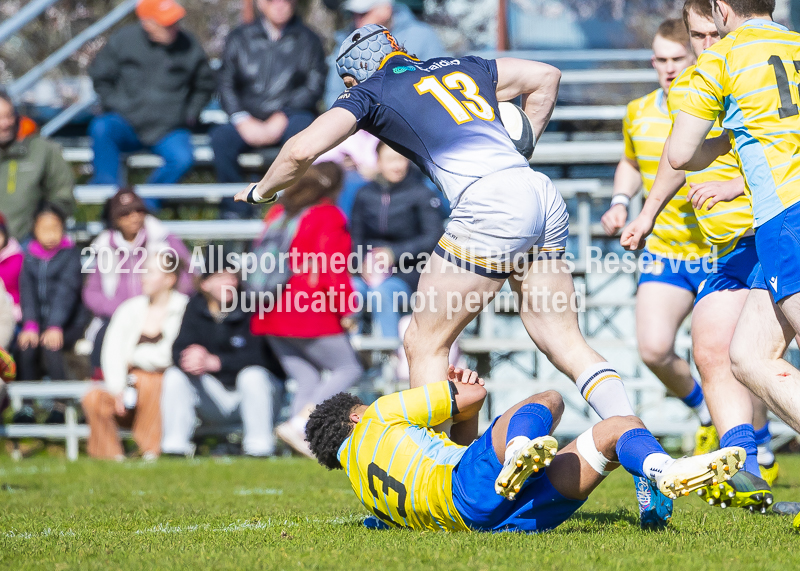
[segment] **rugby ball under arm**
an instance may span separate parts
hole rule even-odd
[[[528,117],[520,107],[510,102],[501,102],[497,105],[501,121],[506,129],[517,150],[529,161],[536,145],[536,135]]]

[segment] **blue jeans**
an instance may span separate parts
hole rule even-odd
[[[148,179],[149,184],[176,184],[192,167],[194,160],[190,133],[188,129],[177,129],[170,132],[153,146],[148,147],[140,141],[131,125],[118,113],[109,113],[93,119],[89,127],[89,133],[92,139],[94,175],[91,180],[91,184],[109,184],[123,186],[125,182],[122,176],[120,157],[121,153],[127,153],[147,149],[164,159],[165,164],[153,172]]]
[[[238,163],[238,155],[254,148],[243,140],[232,123],[213,126],[209,133],[214,154],[214,166],[218,183],[230,183],[245,182]],[[279,143],[282,146],[287,140],[310,125],[315,118],[314,114],[308,111],[293,111],[287,110],[288,125]],[[244,219],[251,218],[257,211],[252,205],[241,202],[234,202],[233,198],[223,198],[220,204],[220,217],[227,219]]]
[[[371,288],[359,277],[353,278],[353,287],[363,298],[363,308],[358,317],[363,321],[363,315],[367,310],[368,292],[376,292],[368,297],[372,304],[372,311],[373,335],[381,337],[398,337],[398,331],[399,321],[403,308],[406,303],[410,306],[411,289],[405,281],[395,275],[387,279],[375,288]],[[398,307],[394,307],[394,299],[395,293],[399,294],[397,303]]]

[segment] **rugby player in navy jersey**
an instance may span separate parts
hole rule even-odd
[[[533,341],[555,366],[577,384],[583,396],[601,418],[635,416],[617,371],[587,344],[579,330],[572,277],[564,256],[568,230],[568,213],[564,201],[548,177],[531,169],[525,158],[517,150],[499,117],[498,102],[519,98],[536,136],[546,129],[558,95],[560,70],[542,63],[512,58],[488,60],[473,56],[435,58],[422,62],[405,51],[384,27],[372,24],[357,29],[343,42],[336,60],[337,70],[347,88],[328,112],[287,142],[262,180],[237,194],[235,199],[254,203],[275,202],[278,191],[292,185],[319,156],[362,128],[417,164],[446,195],[452,206],[451,220],[422,274],[418,289],[426,303],[418,303],[403,341],[409,361],[412,388],[440,381],[447,372],[449,350],[458,335],[508,281],[518,297],[521,318]],[[477,436],[477,417],[452,426],[450,435],[456,443],[469,444]],[[663,523],[671,512],[671,503],[653,489],[644,505]]]

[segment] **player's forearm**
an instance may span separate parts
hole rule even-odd
[[[707,168],[716,160],[721,156],[729,152],[731,148],[730,144],[730,140],[726,132],[718,137],[704,140],[702,144],[693,155],[680,166],[681,170],[692,171],[699,171]]]
[[[619,163],[615,172],[614,178],[612,196],[623,195],[632,198],[638,193],[642,186],[641,175],[637,165],[625,156]]]
[[[666,205],[686,183],[684,171],[673,169],[667,158],[671,142],[669,137],[665,144],[663,153],[659,163],[655,181],[643,206],[641,214],[655,220]]]
[[[290,139],[282,148],[278,156],[256,187],[254,194],[257,199],[268,198],[277,192],[295,184],[311,165],[315,157],[307,156],[294,150],[297,136]]]
[[[530,119],[534,133],[537,138],[545,131],[553,112],[556,102],[558,94],[560,81],[560,73],[551,77],[547,81],[543,82],[537,90],[527,95],[523,94],[521,104],[526,114]]]
[[[561,76],[561,71],[554,67],[544,63],[513,58],[500,58],[496,60],[498,71],[498,81],[496,93],[498,101],[509,101],[517,97],[522,96],[521,106],[531,120],[531,124],[537,137],[542,133],[548,124],[554,108],[558,94]]]

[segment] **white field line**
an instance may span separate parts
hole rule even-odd
[[[166,523],[161,523],[149,528],[135,531],[131,535],[156,534],[183,534],[199,532],[224,533],[233,533],[242,531],[261,530],[276,528],[294,527],[303,524],[322,525],[343,525],[362,522],[366,516],[362,515],[353,515],[328,518],[303,518],[299,520],[274,520],[270,518],[264,521],[256,521],[240,520],[221,527],[214,527],[210,524],[202,524],[177,526]],[[74,537],[79,533],[86,533],[97,534],[96,530],[81,530],[75,531],[71,528],[63,531],[55,531],[51,528],[47,528],[39,532],[18,532],[13,530],[0,533],[0,538],[11,539],[37,539],[51,537]],[[111,532],[112,536],[129,535],[121,532]]]

